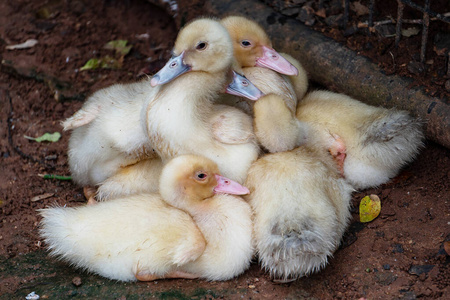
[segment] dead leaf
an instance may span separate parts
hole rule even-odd
[[[444,244],[444,249],[448,256],[449,254],[450,256],[450,241],[445,241]]]
[[[407,37],[413,36],[419,34],[420,30],[420,28],[416,27],[409,27],[411,28],[403,29],[402,30],[402,36]]]
[[[351,5],[352,10],[355,11],[358,16],[361,16],[369,14],[369,10],[367,6],[364,5],[359,2],[353,2]]]
[[[34,47],[38,42],[36,39],[29,39],[24,42],[24,43],[13,45],[9,45],[5,47],[8,50],[25,49]]]
[[[44,193],[44,194],[36,196],[31,199],[31,202],[35,202],[45,199],[49,198],[55,195],[53,194],[55,193]]]
[[[316,11],[315,10],[315,15],[320,17],[325,18],[327,17],[326,12],[327,11],[323,8],[321,9],[320,9]]]
[[[373,220],[380,214],[381,208],[381,202],[378,196],[373,194],[365,197],[361,200],[359,209],[360,217],[360,222],[364,223],[369,222]]]

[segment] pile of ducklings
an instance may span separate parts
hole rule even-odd
[[[417,156],[424,138],[420,122],[403,111],[370,106],[344,95],[322,90],[309,91],[306,71],[294,57],[275,51],[267,34],[257,23],[244,17],[230,16],[223,19],[199,18],[189,23],[179,32],[172,52],[173,56],[154,77],[129,84],[117,84],[100,90],[91,95],[80,110],[62,123],[66,130],[72,130],[68,153],[70,168],[74,182],[85,187],[88,205],[77,207],[54,207],[41,210],[41,233],[51,254],[75,266],[114,280],[130,281],[137,280],[147,281],[168,278],[202,278],[208,280],[227,280],[245,272],[254,256],[276,281],[287,282],[320,270],[337,248],[349,222],[351,193],[355,190],[376,186],[388,181]]]

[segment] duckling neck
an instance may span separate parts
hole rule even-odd
[[[211,112],[213,107],[213,102],[225,84],[226,78],[226,72],[222,72],[214,74],[196,71],[185,74],[163,87],[154,99],[149,99],[146,108],[145,123],[148,136],[154,148],[162,158],[164,160],[186,152],[185,145],[201,145],[202,141],[211,137],[210,129],[207,123],[207,119]]]

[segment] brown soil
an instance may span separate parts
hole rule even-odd
[[[83,282],[93,280],[99,285],[120,286],[121,290],[109,295],[104,290],[91,298],[137,298],[152,290],[159,298],[239,298],[256,299],[307,298],[328,299],[337,298],[354,299],[358,298],[381,299],[450,298],[449,256],[444,249],[444,241],[450,241],[449,221],[450,209],[450,150],[429,142],[417,159],[392,181],[378,188],[355,192],[353,199],[353,220],[341,246],[328,266],[317,274],[283,285],[274,284],[256,262],[248,272],[232,281],[211,283],[202,281],[174,280],[151,283],[123,284],[101,279],[39,255],[44,247],[39,238],[37,209],[56,203],[69,206],[81,205],[85,202],[81,188],[69,181],[42,179],[38,174],[69,175],[66,152],[69,133],[63,132],[61,140],[54,143],[30,141],[23,136],[37,137],[47,132],[62,131],[59,122],[75,112],[89,93],[116,82],[134,81],[142,73],[152,73],[159,69],[168,58],[177,30],[171,18],[162,10],[143,0],[117,1],[16,0],[0,2],[0,54],[2,58],[2,68],[0,74],[0,156],[0,255],[1,259],[0,292],[6,299],[25,295],[35,289],[40,290],[40,296],[53,294],[47,286],[37,284],[45,277],[67,288],[65,295],[83,295],[78,283],[71,284],[73,277],[80,276]],[[103,44],[116,39],[125,39],[133,46],[132,51],[126,56],[120,69],[79,70],[90,58],[116,55],[110,50],[103,49]],[[367,194],[377,194],[382,200],[382,214],[371,223],[363,224],[359,222],[358,211],[359,200]],[[36,254],[39,260],[27,265],[26,273],[4,272],[9,264],[19,268],[19,260]],[[20,50],[6,50],[6,45],[21,43],[32,38],[38,40],[38,44],[32,48]],[[357,48],[367,42],[365,37],[354,36],[350,42]],[[425,81],[419,81],[437,95],[443,95],[444,91]],[[57,268],[54,273],[46,274],[48,265]],[[35,196],[45,196],[36,201]]]

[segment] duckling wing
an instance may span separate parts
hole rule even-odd
[[[247,143],[253,139],[254,137],[252,121],[251,117],[240,110],[230,106],[224,105],[215,105],[213,113],[210,120],[213,136],[219,142],[227,144],[242,144]]]
[[[101,106],[97,105],[89,105],[86,107],[84,107],[79,110],[71,117],[60,123],[63,127],[64,131],[71,130],[82,126],[88,124],[94,120],[97,116],[101,110]]]

